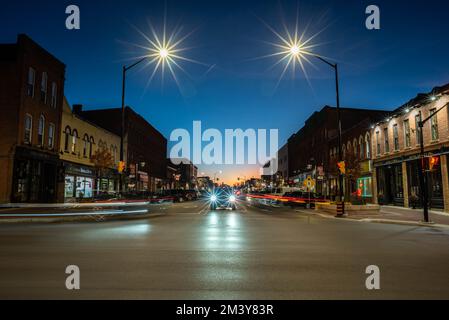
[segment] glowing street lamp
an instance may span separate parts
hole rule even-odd
[[[177,61],[181,60],[201,64],[200,62],[181,56],[179,52],[186,50],[186,48],[180,48],[180,46],[187,37],[191,35],[190,33],[176,40],[176,36],[179,34],[180,28],[174,30],[169,37],[166,34],[166,24],[164,20],[163,33],[161,39],[157,34],[151,23],[150,25],[153,37],[151,38],[137,28],[136,29],[144,38],[147,42],[145,46],[139,45],[135,45],[138,47],[145,50],[145,55],[134,58],[139,59],[134,63],[128,66],[123,66],[122,71],[122,89],[121,112],[121,130],[120,153],[120,161],[123,162],[124,158],[125,115],[125,98],[126,72],[145,61],[147,61],[147,66],[154,65],[154,67],[150,77],[147,83],[147,87],[159,69],[160,69],[163,76],[166,66],[179,88],[179,82],[175,73],[175,67],[184,72],[186,72]],[[123,192],[123,173],[120,176],[120,192]]]
[[[311,44],[311,42],[317,35],[321,33],[324,29],[315,34],[311,37],[306,39],[304,33],[299,36],[298,27],[298,17],[293,35],[285,28],[287,35],[285,38],[267,24],[262,21],[268,28],[271,31],[280,39],[280,43],[275,43],[273,45],[280,50],[279,51],[261,58],[279,56],[280,58],[276,64],[286,61],[284,68],[280,76],[278,83],[282,78],[289,67],[292,66],[294,72],[297,64],[300,66],[308,81],[307,73],[305,69],[305,62],[313,65],[309,58],[312,57],[321,61],[333,68],[335,73],[336,99],[337,118],[338,130],[338,161],[341,162],[342,160],[341,117],[340,111],[339,90],[338,69],[338,65],[329,61],[324,57],[311,51],[318,45]],[[342,208],[342,211],[337,213],[337,217],[341,217],[345,214],[343,188],[343,177],[342,173],[339,173],[339,196]]]

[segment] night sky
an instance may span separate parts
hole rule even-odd
[[[168,32],[179,23],[183,26],[181,36],[195,30],[181,45],[190,49],[181,53],[185,57],[200,61],[203,65],[180,61],[187,74],[177,70],[179,87],[167,71],[162,82],[160,73],[146,86],[152,68],[138,69],[129,72],[126,102],[149,121],[168,138],[173,129],[184,128],[191,130],[193,120],[201,120],[204,128],[279,129],[280,145],[284,144],[290,135],[297,131],[312,112],[335,103],[333,69],[314,59],[315,68],[307,64],[309,83],[298,69],[295,75],[288,71],[277,87],[283,64],[270,68],[279,58],[254,59],[278,51],[269,42],[278,42],[276,36],[262,23],[261,19],[284,35],[282,21],[293,29],[298,1],[261,0],[257,1],[210,0],[126,1],[3,1],[0,13],[0,43],[15,42],[18,33],[26,33],[67,65],[65,94],[71,104],[80,103],[88,108],[119,107],[121,99],[121,65],[130,63],[132,58],[142,54],[142,50],[128,43],[145,45],[146,41],[133,27],[133,25],[149,35],[148,18],[158,30],[162,30],[164,12],[166,7]],[[410,1],[349,1],[304,0],[299,2],[299,30],[309,25],[306,37],[324,29],[312,42],[318,45],[313,51],[340,63],[341,106],[352,107],[394,109],[420,92],[425,92],[436,86],[449,82],[449,18],[449,2],[444,0]],[[219,167],[200,167],[199,172],[211,175],[220,168],[224,170],[223,179],[231,183],[238,176],[257,176],[258,171],[247,166]],[[365,8],[371,4],[379,5],[381,12],[381,30],[370,31],[365,28]],[[66,30],[65,25],[65,7],[71,4],[79,5],[81,12],[81,30]]]

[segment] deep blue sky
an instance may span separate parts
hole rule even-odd
[[[282,66],[267,70],[277,59],[250,60],[277,50],[263,41],[277,42],[277,38],[259,21],[260,17],[282,33],[282,11],[287,25],[294,26],[297,1],[262,0],[258,1],[211,0],[155,1],[84,1],[23,0],[3,3],[0,12],[0,42],[14,42],[18,33],[26,33],[61,60],[67,65],[65,93],[70,103],[82,103],[90,108],[120,106],[121,65],[139,50],[122,42],[145,44],[144,39],[133,29],[132,24],[149,33],[146,20],[150,19],[157,29],[162,25],[165,2],[167,7],[168,31],[179,21],[184,27],[183,31],[196,30],[184,43],[184,47],[194,47],[182,54],[215,67],[207,73],[208,67],[182,62],[190,77],[180,74],[181,91],[166,73],[164,86],[158,77],[145,89],[150,69],[131,72],[128,78],[127,103],[148,120],[168,138],[174,128],[191,128],[193,120],[201,120],[206,128],[279,128],[280,145],[298,129],[312,112],[327,104],[335,104],[333,71],[319,62],[315,62],[318,71],[309,65],[311,87],[299,71],[294,79],[291,73],[275,88]],[[300,28],[310,23],[308,35],[328,26],[313,42],[322,44],[315,51],[339,62],[341,71],[341,105],[350,107],[393,109],[419,93],[449,82],[449,18],[449,2],[444,0],[402,1],[301,0],[299,4],[300,12]],[[65,6],[76,3],[81,9],[81,31],[65,30]],[[370,4],[379,5],[381,12],[381,31],[368,31],[365,27],[365,8]],[[232,177],[245,174],[243,168],[233,168]],[[199,169],[209,173],[216,167]]]

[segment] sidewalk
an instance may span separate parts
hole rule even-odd
[[[381,206],[380,212],[376,214],[368,214],[365,212],[358,214],[357,212],[353,212],[345,218],[361,221],[384,223],[390,223],[410,225],[430,225],[423,223],[423,209],[415,209],[391,206]],[[430,210],[429,215],[430,220],[434,226],[438,226],[449,227],[449,213],[447,213],[442,211]]]

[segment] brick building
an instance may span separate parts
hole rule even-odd
[[[0,109],[2,113],[0,120],[0,202],[51,202],[56,201],[57,194],[58,166],[58,157],[65,76],[65,65],[35,42],[25,35],[20,34],[14,44],[0,44]]]
[[[289,179],[296,185],[301,186],[307,176],[311,176],[317,179],[316,190],[319,194],[327,195],[331,192],[328,179],[329,171],[329,141],[337,137],[338,133],[337,111],[335,107],[325,106],[319,111],[312,114],[305,122],[304,126],[296,133],[291,136],[288,140],[288,165]],[[360,109],[352,108],[340,108],[342,131],[347,130],[368,117],[375,117],[386,112],[379,110]]]
[[[418,123],[439,110],[423,127],[423,138],[425,149],[425,165],[428,182],[429,205],[433,208],[443,209],[449,212],[449,192],[448,169],[449,139],[449,128],[448,124],[449,118],[449,83],[441,87],[437,87],[427,94],[421,94],[395,110],[391,114],[387,119],[374,125],[371,131],[373,156],[375,170],[374,175],[374,194],[375,200],[382,204],[390,204],[407,207],[416,205],[420,206],[422,193],[420,189],[418,171],[418,162],[420,158],[420,140]]]
[[[342,132],[342,158],[346,164],[346,173],[343,184],[345,199],[353,201],[358,201],[373,203],[373,170],[372,157],[371,134],[371,128],[372,124],[385,118],[390,113],[386,111],[374,116],[367,117],[352,127]],[[338,170],[337,166],[338,160],[338,137],[329,140],[329,162],[327,167],[328,171],[327,179],[329,184],[329,195],[333,198],[337,195],[338,187]]]
[[[167,177],[166,157],[167,151],[167,141],[165,137],[141,116],[135,112],[129,107],[125,107],[125,135],[124,142],[126,146],[127,172],[125,186],[128,190],[147,191],[145,190],[154,191],[162,188]],[[121,108],[115,108],[92,110],[83,110],[81,105],[73,105],[73,112],[79,115],[83,118],[98,125],[115,134],[120,136],[121,132]]]
[[[60,143],[60,159],[62,162],[64,180],[59,187],[59,200],[65,202],[82,199],[91,198],[97,194],[118,192],[119,187],[119,175],[117,171],[119,160],[120,136],[110,132],[84,119],[78,115],[73,113],[66,99],[64,99]]]

